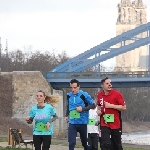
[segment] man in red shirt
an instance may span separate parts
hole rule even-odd
[[[126,110],[126,105],[124,99],[122,95],[119,91],[113,90],[112,87],[111,80],[107,77],[103,79],[102,78],[101,83],[102,91],[97,94],[97,102],[98,108],[97,113],[100,117],[100,121],[101,137],[101,150],[123,150],[122,145],[121,139],[122,129],[121,111]]]

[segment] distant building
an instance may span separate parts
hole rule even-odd
[[[147,22],[147,17],[146,10],[146,6],[144,5],[142,0],[137,0],[133,1],[129,0],[121,0],[121,1],[118,5],[118,14],[116,26],[116,35],[118,35],[124,32],[132,29],[142,24],[148,23]],[[146,70],[147,46],[143,46],[133,50],[117,56],[116,59],[116,64],[115,71],[144,71]],[[138,38],[142,37],[146,37],[146,32],[139,35],[138,34]],[[127,44],[134,42],[131,40],[129,40],[124,44],[129,45]],[[120,44],[118,44],[117,47],[120,47]]]

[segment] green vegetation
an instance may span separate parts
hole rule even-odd
[[[32,150],[28,148],[27,149],[25,148],[17,148],[5,147],[5,148],[0,146],[0,150]],[[138,148],[124,148],[124,150],[144,150],[146,149]],[[79,145],[75,148],[82,148],[81,147]],[[100,150],[100,149],[99,148],[99,150]],[[147,148],[147,150],[148,150],[148,149]],[[78,146],[79,146],[79,147],[78,147]]]
[[[52,142],[52,145],[59,145],[64,146],[68,146],[68,143],[60,142]],[[143,149],[141,148],[134,148],[126,147],[125,149],[125,147],[122,149],[127,150],[145,150],[143,147]],[[80,144],[76,144],[76,148],[82,148],[82,145]],[[150,150],[150,149],[145,149],[148,150]],[[100,148],[98,149],[100,150]]]
[[[5,148],[0,146],[0,150],[32,150],[28,148],[27,149],[25,148],[17,148],[5,147]]]
[[[0,138],[0,142],[8,142],[8,138]]]

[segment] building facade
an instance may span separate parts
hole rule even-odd
[[[118,14],[116,26],[116,35],[118,35],[122,33],[132,29],[140,25],[147,23],[147,21],[146,6],[144,5],[142,0],[133,0],[135,1],[127,0],[121,0],[121,1],[118,5]],[[116,64],[115,71],[145,71],[147,66],[147,46],[143,46],[133,50],[117,56],[116,59]],[[142,38],[146,37],[146,33],[142,33],[136,37],[138,38],[142,37]],[[134,42],[131,40],[129,40],[125,42],[125,45],[129,45],[127,44]],[[120,47],[120,44],[118,44],[117,47]]]

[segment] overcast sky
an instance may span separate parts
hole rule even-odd
[[[116,35],[116,31],[117,9],[117,4],[122,0],[0,0],[0,35],[2,43],[2,47],[5,48],[5,44],[6,38],[8,41],[8,47],[9,51],[16,49],[27,50],[33,51],[38,50],[46,51],[47,50],[51,51],[56,50],[57,53],[61,53],[64,49],[70,57],[75,56],[113,37]],[[147,6],[147,18],[149,22],[150,20],[150,4],[149,0],[142,0]]]

